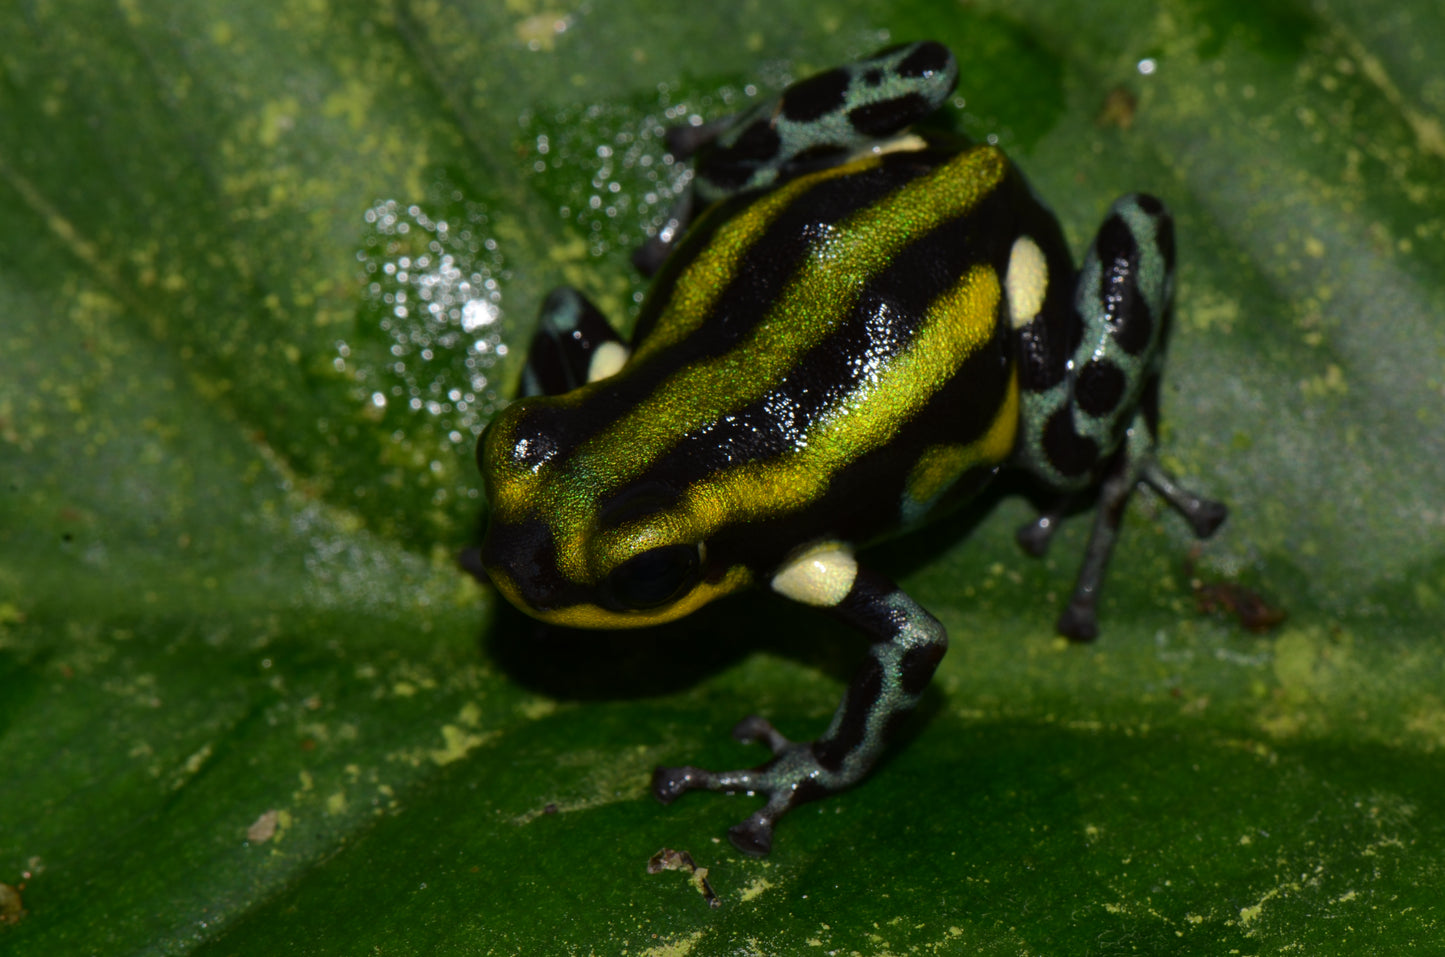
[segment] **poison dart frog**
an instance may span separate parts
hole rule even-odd
[[[1224,520],[1226,508],[1183,489],[1156,460],[1159,383],[1170,316],[1175,250],[1172,219],[1159,199],[1136,193],[1116,200],[1077,270],[1059,225],[998,147],[909,128],[942,105],[958,81],[955,57],[941,43],[917,41],[796,82],[769,103],[675,139],[673,151],[696,153],[691,199],[642,258],[661,264],[627,342],[579,292],[562,288],[545,299],[520,397],[493,418],[477,447],[491,517],[479,558],[486,576],[512,604],[543,621],[571,627],[624,628],[676,620],[721,597],[755,585],[816,608],[865,633],[872,646],[828,727],[812,742],[792,742],[758,715],[737,724],[735,738],[766,745],[774,756],[756,768],[719,772],[688,766],[656,768],[651,789],[664,804],[693,789],[765,794],[767,804],[728,832],[740,851],[767,854],[778,819],[792,808],[845,789],[867,776],[893,730],[917,703],[946,650],[945,627],[902,589],[855,558],[855,549],[935,518],[970,498],[1004,469],[1039,482],[1058,505],[1019,531],[1024,548],[1041,555],[1061,516],[1079,496],[1097,492],[1100,503],[1076,585],[1056,627],[1074,640],[1094,638],[1099,589],[1127,500],[1140,483],[1152,487],[1205,538]]]

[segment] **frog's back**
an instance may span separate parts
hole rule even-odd
[[[1020,229],[1043,230],[1038,241],[1068,262],[1057,230],[998,149],[954,143],[872,156],[717,206],[698,223],[659,277],[638,324],[635,352],[615,387],[648,396],[632,410],[629,453],[649,462],[639,480],[679,488],[692,518],[725,542],[725,525],[747,531],[762,519],[789,524],[779,541],[826,534],[861,542],[921,519],[941,503],[965,496],[994,472],[1012,448],[1018,408],[1003,285],[1013,239]],[[880,499],[899,503],[896,510],[877,508]]]

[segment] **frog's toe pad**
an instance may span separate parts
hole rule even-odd
[[[770,852],[773,839],[773,821],[759,812],[741,823],[729,828],[728,835],[731,842],[739,851],[754,857],[766,856]]]
[[[1092,602],[1074,599],[1065,609],[1056,622],[1056,632],[1074,642],[1090,642],[1096,639],[1098,635],[1097,617]]]
[[[651,788],[653,794],[662,804],[669,804],[688,790],[699,789],[709,789],[713,787],[712,773],[700,768],[689,766],[658,766],[653,772]]]
[[[1197,537],[1202,539],[1210,537],[1228,517],[1228,508],[1223,503],[1211,500],[1200,500],[1198,508],[1186,515]]]
[[[1042,557],[1046,554],[1057,523],[1053,521],[1053,517],[1045,515],[1017,527],[1015,535],[1016,542],[1029,556],[1037,558]]]

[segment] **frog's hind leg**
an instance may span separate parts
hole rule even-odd
[[[769,187],[801,173],[833,165],[900,132],[941,106],[957,84],[957,64],[951,52],[939,43],[926,41],[890,47],[862,60],[839,66],[791,84],[774,100],[757,105],[737,117],[697,151],[695,191],[704,205],[744,192]]]
[[[695,155],[695,176],[689,193],[672,208],[662,228],[632,257],[636,267],[647,276],[657,271],[694,214],[715,203],[751,191],[771,188],[795,176],[840,164],[856,154],[892,138],[940,107],[956,86],[958,71],[952,52],[938,42],[924,41],[890,47],[859,61],[836,67],[788,85],[780,94],[737,115],[699,126],[676,127],[666,134],[671,153],[680,160]]]
[[[1099,509],[1073,595],[1057,624],[1058,632],[1074,640],[1090,640],[1097,635],[1096,611],[1099,591],[1126,503],[1139,483],[1148,484],[1188,520],[1199,538],[1211,535],[1228,514],[1224,506],[1186,491],[1158,464],[1156,456],[1159,380],[1171,309],[1174,245],[1172,221],[1162,202],[1137,193],[1117,200],[1090,248],[1078,276],[1072,329],[1077,331],[1077,343],[1064,364],[1051,366],[1046,360],[1022,364],[1023,418],[1028,424],[1017,457],[1018,463],[1061,494],[1061,505],[1020,530],[1019,541],[1033,554],[1042,554],[1070,496],[1093,486],[1099,486]],[[1051,346],[1033,341],[1030,325],[1019,329],[1021,355],[1047,355]]]
[[[518,396],[553,395],[565,393],[617,371],[625,362],[629,353],[620,336],[613,330],[597,307],[578,291],[568,287],[560,287],[549,294],[541,307],[537,331],[532,340]]]

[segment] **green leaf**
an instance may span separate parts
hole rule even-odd
[[[1445,282],[1445,16],[1438,2],[1171,0],[1158,4],[779,2],[695,8],[397,0],[383,4],[21,1],[0,17],[0,705],[0,950],[8,954],[475,953],[1437,953],[1445,944],[1445,645]],[[785,818],[770,859],[742,858],[722,837],[759,799],[696,794],[663,808],[645,790],[655,763],[752,764],[760,755],[726,737],[732,722],[756,710],[798,738],[822,729],[863,649],[821,618],[758,595],[636,636],[540,633],[455,567],[482,519],[473,437],[509,391],[541,296],[566,281],[629,321],[642,286],[626,257],[678,188],[680,170],[664,161],[661,128],[691,114],[715,118],[793,78],[902,38],[946,41],[963,63],[953,122],[1010,150],[1081,250],[1114,195],[1141,188],[1167,198],[1179,221],[1178,321],[1165,389],[1164,456],[1233,513],[1191,567],[1188,529],[1145,495],[1130,510],[1092,647],[1052,637],[1088,522],[1070,521],[1045,563],[1024,558],[1010,540],[1029,505],[1012,496],[869,556],[946,623],[954,645],[910,730],[866,785]],[[1189,580],[1246,588],[1289,617],[1266,635],[1197,608]],[[683,872],[646,873],[661,847],[689,852],[721,900],[712,910]]]

